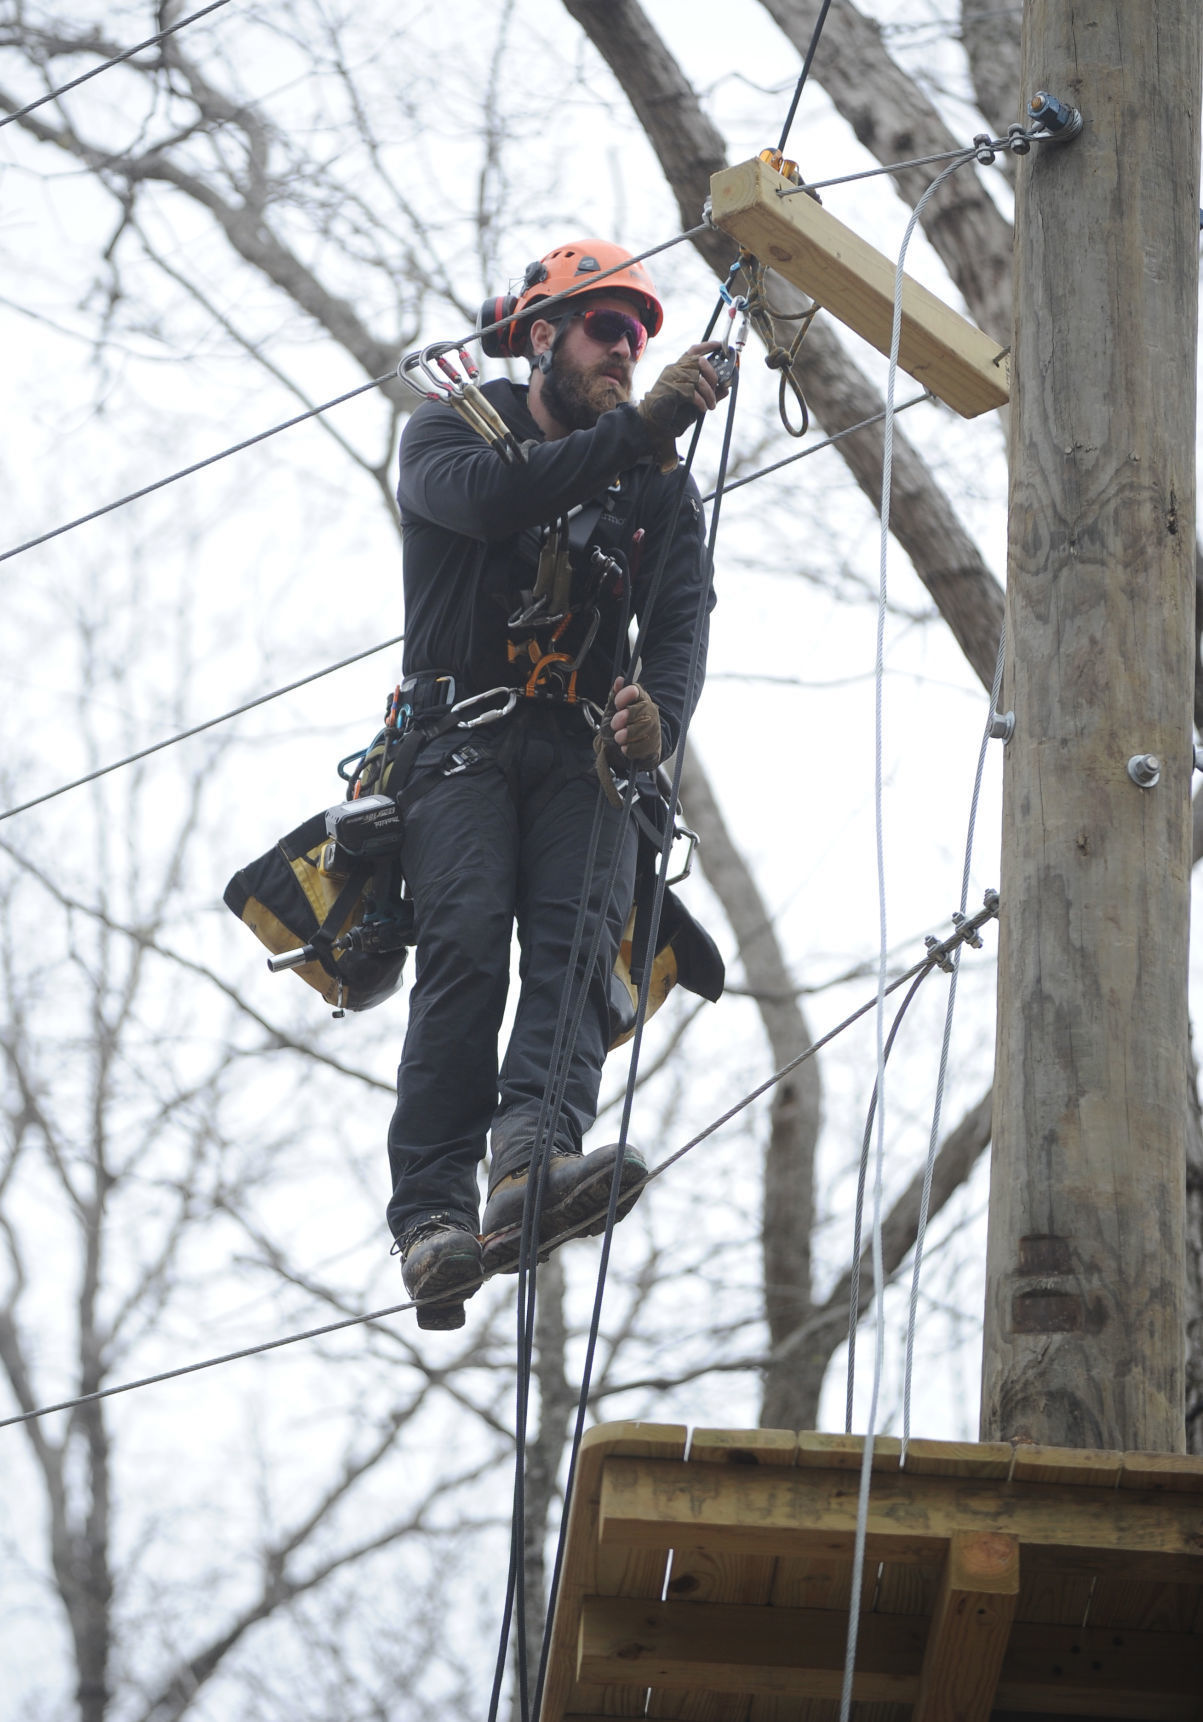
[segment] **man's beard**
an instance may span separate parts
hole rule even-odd
[[[570,431],[592,429],[603,412],[630,398],[630,383],[625,374],[621,381],[607,375],[604,364],[585,369],[567,366],[561,360],[543,375],[542,394],[544,402],[556,420]]]

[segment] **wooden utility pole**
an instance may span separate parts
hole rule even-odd
[[[1184,1191],[1188,1025],[1186,1000],[1194,630],[1196,352],[1201,55],[1199,0],[1026,0],[1022,80],[1026,99],[1043,89],[1082,110],[1084,131],[1067,145],[1038,144],[1020,165],[1017,193],[1006,695],[1016,726],[1005,753],[999,1023],[982,1407],[982,1439],[1026,1438],[1061,1446],[1183,1451]]]

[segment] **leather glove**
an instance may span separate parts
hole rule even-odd
[[[694,397],[700,377],[700,355],[690,352],[664,369],[646,396],[637,403],[636,409],[655,439],[653,451],[663,472],[672,471],[678,463],[675,440],[692,426],[702,412]]]
[[[601,722],[593,742],[599,780],[612,805],[622,806],[613,780],[612,769],[627,777],[632,771],[653,769],[660,761],[662,745],[661,723],[657,705],[640,685],[635,684],[637,699],[627,705],[626,752],[613,737],[612,721],[617,710],[615,690],[611,691]]]

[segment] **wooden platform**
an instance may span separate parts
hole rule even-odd
[[[1114,1722],[1203,1722],[1203,1458],[912,1440],[902,1469],[898,1440],[882,1438],[875,1445],[852,1715],[859,1722],[1019,1722],[1072,1716]],[[677,1426],[619,1422],[589,1430],[582,1448],[540,1722],[643,1716],[687,1722],[836,1722],[843,1670],[862,1442],[858,1437],[770,1431],[694,1431]]]

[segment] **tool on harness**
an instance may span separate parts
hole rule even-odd
[[[398,364],[397,375],[412,391],[427,401],[442,401],[454,408],[471,428],[483,437],[507,464],[523,464],[526,459],[526,452],[479,386],[479,372],[464,349],[453,343],[435,343],[406,355]],[[455,353],[463,372],[462,376],[447,355]],[[427,386],[414,379],[416,371],[422,373]]]

